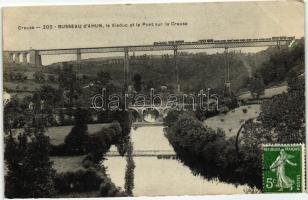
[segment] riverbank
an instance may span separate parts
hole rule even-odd
[[[224,188],[224,194],[242,194],[247,186],[239,186],[237,187],[231,184],[223,183],[217,180],[213,180],[209,181],[198,175],[194,175],[190,169],[178,160],[172,159],[159,159],[156,157],[151,156],[151,157],[144,156],[142,157],[134,157],[135,164],[136,166],[134,174],[135,179],[134,184],[135,186],[134,191],[134,196],[140,196],[189,195],[220,194],[221,192],[221,188]],[[152,127],[148,126],[146,127],[140,127],[135,130],[131,129],[131,137],[134,147],[134,151],[174,151],[172,146],[169,143],[167,139],[164,135],[163,126],[156,126]],[[119,187],[124,187],[125,166],[126,164],[125,158],[121,157],[106,157],[106,159],[103,163],[107,168],[107,173],[115,185]],[[115,149],[114,145],[110,149],[110,151],[116,150]]]

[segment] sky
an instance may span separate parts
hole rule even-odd
[[[156,41],[183,40],[188,41],[195,41],[201,39],[226,39],[249,38],[260,38],[278,36],[294,36],[299,38],[304,36],[304,4],[298,1],[268,2],[261,2],[196,3],[184,4],[165,4],[125,5],[65,6],[17,7],[12,7],[4,8],[3,13],[3,50],[12,50],[45,49],[74,48],[135,45],[152,44]],[[24,27],[50,25],[54,27],[68,24],[102,24],[105,28],[65,29],[54,28],[52,29],[18,30],[18,27]],[[170,22],[187,23],[187,26],[171,26],[147,27],[143,26],[137,27],[126,27],[106,28],[105,25],[114,23],[121,24],[145,23],[161,23]],[[73,59],[74,55],[68,55],[64,56],[47,56],[42,60],[46,63],[54,62],[58,60]]]

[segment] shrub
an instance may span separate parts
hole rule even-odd
[[[202,121],[206,120],[206,119],[217,115],[218,113],[219,115],[219,111],[217,110],[205,110],[205,111],[200,109],[200,108],[198,105],[196,112],[195,110],[195,114],[198,120]]]
[[[222,106],[222,108],[220,110],[221,113],[226,114],[228,113],[230,109],[226,106]]]
[[[108,152],[109,149],[112,144],[117,144],[119,143],[119,139],[121,135],[121,128],[119,124],[115,123],[108,128],[103,128],[98,132],[89,136],[89,140],[88,147],[90,154],[87,158],[89,160],[97,164],[98,163],[102,160],[104,155]]]
[[[54,75],[48,75],[48,80],[53,83],[53,81],[54,83],[56,79]]]
[[[4,81],[6,81],[10,80],[10,78],[9,73],[5,72],[4,71],[3,76]]]
[[[110,179],[106,176],[104,176],[100,185],[99,190],[99,195],[97,196],[104,197],[123,197],[127,196],[125,192],[121,191],[122,190],[118,187],[116,187],[114,183],[112,183]]]
[[[94,167],[94,163],[91,161],[87,159],[86,159],[84,160],[83,160],[82,164],[84,168],[87,168],[85,169],[92,167]]]
[[[108,110],[104,111],[100,111],[98,114],[98,119],[97,121],[101,123],[109,123],[113,121],[114,117],[114,113],[112,111]]]
[[[62,193],[79,192],[85,192],[98,190],[102,180],[95,170],[91,169],[89,170],[80,170],[75,172],[71,172],[61,173],[57,174],[55,178],[55,187],[58,192],[64,194]]]
[[[222,103],[229,108],[227,109],[230,110],[237,108],[238,107],[239,107],[238,101],[237,100],[235,96],[233,95],[232,94],[229,98],[225,98],[223,102]]]
[[[69,134],[66,136],[65,141],[65,145],[66,151],[72,155],[78,155],[85,154],[87,151],[87,149],[89,138],[87,131],[87,126],[74,126]]]
[[[34,73],[33,76],[35,81],[39,83],[46,81],[45,80],[45,74],[43,72],[39,71],[38,71]]]
[[[15,78],[15,74],[13,72],[9,72],[9,78],[10,80],[14,80]]]
[[[19,73],[15,73],[15,80],[22,81],[23,81],[23,75],[22,74],[18,72]]]
[[[163,120],[164,126],[171,127],[177,120],[179,116],[183,113],[182,111],[172,110],[170,111],[169,111],[167,115]]]
[[[66,148],[65,144],[55,145],[51,144],[50,147],[50,156],[65,156],[70,155],[66,149]]]
[[[248,111],[247,108],[243,108],[242,111],[245,115]]]

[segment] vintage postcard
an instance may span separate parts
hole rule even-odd
[[[5,7],[2,12],[3,30],[3,52],[4,168],[5,198],[100,197],[159,196],[227,194],[273,193],[301,193],[306,191],[305,162],[306,149],[305,114],[304,6],[301,1],[252,1],[246,2],[180,3],[53,6]]]

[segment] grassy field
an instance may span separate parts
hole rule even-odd
[[[53,168],[58,172],[56,173],[68,172],[68,171],[72,172],[84,169],[82,165],[82,161],[85,157],[85,155],[81,156],[54,156],[50,157],[50,159],[53,163]]]
[[[56,145],[58,145],[65,142],[64,141],[67,134],[68,135],[71,130],[73,126],[71,125],[67,126],[63,126],[53,127],[49,127],[46,132],[45,135],[50,137],[50,140],[51,144]],[[92,134],[102,129],[103,128],[108,127],[111,125],[107,123],[105,124],[88,124],[88,133],[91,134]],[[15,129],[16,133],[16,134],[24,130],[22,129]]]
[[[21,91],[19,90],[26,91],[36,91],[40,89],[43,85],[48,85],[54,88],[58,88],[58,84],[50,83],[36,83],[35,81],[29,80],[25,80],[27,81],[20,82],[14,81],[16,82],[6,81],[3,84],[5,90],[14,91]]]
[[[86,156],[87,155],[83,155],[81,156],[51,156],[50,159],[53,163],[53,168],[55,169],[57,173],[74,172],[80,170],[85,170],[85,169],[82,164],[82,162]],[[72,127],[73,126],[63,126],[59,127],[52,127],[47,129],[46,135],[48,135],[51,139],[51,143],[54,144],[59,144],[63,143],[66,135],[71,131]],[[98,191],[90,191],[88,192],[76,192],[64,194],[59,194],[55,197],[68,198],[79,198],[92,197],[96,197],[98,193]],[[107,127],[111,124],[89,124],[88,126],[88,130],[89,134],[95,133],[96,132],[100,130],[102,128]]]
[[[82,165],[82,162],[85,157],[85,155],[81,156],[71,156],[67,157],[63,156],[56,156],[50,157],[50,159],[53,163],[53,167],[56,171],[58,173],[74,172],[80,170],[85,170]],[[56,197],[59,198],[73,198],[96,197],[98,193],[98,191],[91,191],[87,192],[74,192],[62,194],[57,194]]]
[[[258,116],[260,112],[260,105],[255,104],[255,105],[244,106],[240,106],[240,107],[230,111],[228,113],[215,116],[205,120],[204,124],[214,129],[221,128],[225,131],[227,137],[235,136],[240,127],[243,121],[249,119],[249,118],[253,118]],[[244,111],[242,111],[246,109],[247,111],[245,114]]]
[[[97,197],[98,193],[98,191],[89,191],[91,192],[76,193],[78,192],[73,193],[61,194],[54,196],[57,198],[86,198],[89,197],[87,198],[91,197],[89,198],[93,197],[91,198]]]
[[[55,145],[60,145],[58,144],[64,143],[64,140],[66,136],[71,130],[73,126],[70,125],[70,126],[49,127],[47,130],[46,135],[50,137],[50,142]],[[111,125],[109,124],[88,124],[88,130],[89,134],[94,133],[102,129],[103,128],[108,127]]]
[[[287,92],[288,87],[287,82],[283,82],[278,85],[273,86],[265,89],[264,92],[264,94],[260,95],[260,98],[270,98],[276,95],[281,94],[284,92]],[[241,100],[253,99],[251,98],[253,98],[249,90],[245,92],[241,93],[237,98]]]

